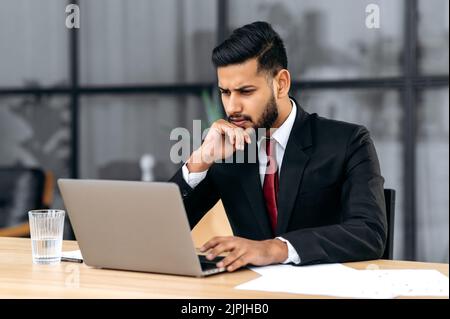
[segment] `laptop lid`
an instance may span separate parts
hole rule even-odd
[[[202,276],[218,272],[223,270],[214,269],[203,272],[192,239],[188,221],[178,186],[173,183],[155,183],[126,181],[92,180],[58,179],[58,183],[68,215],[85,262],[88,266],[116,269],[184,275],[195,276]]]

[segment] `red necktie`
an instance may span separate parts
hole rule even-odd
[[[274,235],[277,223],[277,196],[279,184],[277,164],[276,160],[275,151],[276,141],[273,139],[266,139],[266,144],[267,164],[263,187],[263,191],[266,203],[266,207],[268,212],[272,228]]]

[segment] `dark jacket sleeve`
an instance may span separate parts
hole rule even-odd
[[[344,181],[341,192],[341,223],[333,225],[303,229],[286,233],[281,236],[288,240],[296,250],[300,257],[301,261],[300,265],[309,264],[355,261],[377,259],[382,256],[386,242],[387,228],[384,193],[383,186],[384,180],[380,173],[380,168],[376,152],[368,131],[364,127],[358,126],[351,135],[347,144]]]
[[[210,173],[213,168],[212,166],[208,171],[208,172],[204,180],[199,183],[194,189],[187,184],[183,177],[182,169],[181,167],[169,181],[175,183],[179,186],[183,201],[190,225],[191,229],[195,226],[208,211],[216,204],[219,199],[219,195],[210,178]]]

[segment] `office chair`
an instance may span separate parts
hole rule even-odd
[[[41,169],[37,168],[9,167],[0,167],[0,236],[5,237],[28,237],[30,233],[28,221],[28,211],[34,209],[42,209],[47,208],[51,205],[53,192],[53,176],[51,172],[45,172]]]
[[[232,236],[233,234],[232,230],[230,225],[221,200],[219,200],[215,206],[205,215],[193,229],[191,233],[195,247],[200,247],[214,236]]]
[[[388,227],[387,238],[385,250],[381,258],[386,259],[393,260],[393,242],[394,232],[395,210],[395,189],[384,189],[384,193],[386,206],[386,211],[387,223]]]

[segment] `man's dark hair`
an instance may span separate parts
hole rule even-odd
[[[215,48],[212,53],[212,61],[215,67],[219,67],[242,63],[252,58],[257,58],[258,66],[258,71],[263,70],[274,76],[282,69],[287,69],[287,54],[282,40],[269,23],[258,21],[244,26],[234,30],[230,37]]]

